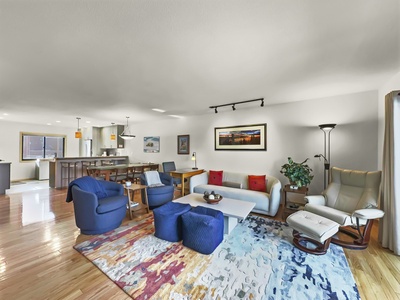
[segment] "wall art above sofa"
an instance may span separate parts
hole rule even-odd
[[[214,131],[214,136],[215,150],[239,150],[262,151],[266,151],[267,143],[267,124],[254,124],[252,125],[242,125],[226,127],[216,127]]]

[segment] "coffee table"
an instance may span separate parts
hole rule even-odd
[[[256,203],[239,200],[227,198],[223,198],[218,204],[208,204],[203,198],[203,194],[193,193],[177,199],[172,201],[178,203],[189,204],[193,207],[200,206],[206,207],[221,211],[224,216],[224,233],[229,234],[241,219],[242,220],[248,216],[248,215],[254,207]]]

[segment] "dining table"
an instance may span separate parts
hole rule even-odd
[[[158,168],[158,164],[154,163],[130,163],[128,164],[104,165],[100,166],[90,166],[86,168],[90,171],[93,171],[96,175],[97,176],[103,176],[105,180],[110,181],[111,175],[115,173],[117,170],[121,170],[126,169],[130,172],[130,170],[137,169],[137,168],[141,169],[141,173],[145,172],[147,170],[157,170]]]

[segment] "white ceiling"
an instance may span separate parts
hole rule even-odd
[[[208,106],[264,97],[266,106],[278,103],[325,97],[378,89],[395,74],[400,71],[400,0],[301,0],[265,0],[261,1],[237,0],[141,0],[57,0],[0,0],[0,116],[3,120],[76,127],[76,117],[82,117],[81,122],[91,121],[93,125],[108,125],[112,122],[124,124],[128,115],[130,124],[175,115],[185,116],[214,113]],[[152,107],[167,110],[162,114],[152,111]],[[259,105],[254,103],[243,106]]]

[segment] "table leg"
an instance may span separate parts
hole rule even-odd
[[[182,174],[181,177],[181,185],[182,191],[181,193],[182,197],[185,196],[185,188],[184,181],[185,183],[184,178],[184,174]]]
[[[127,189],[128,199],[128,209],[130,218],[132,221],[133,217],[131,207],[131,190]]]
[[[224,234],[230,234],[233,229],[234,229],[238,222],[238,219],[233,217],[225,216],[224,217]]]
[[[150,212],[148,202],[147,192],[147,188],[144,188],[144,199],[146,207],[146,210],[148,214]]]

